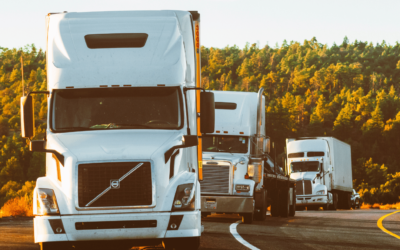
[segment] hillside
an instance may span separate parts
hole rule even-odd
[[[333,136],[352,145],[353,176],[355,189],[359,190],[365,202],[398,202],[400,194],[400,98],[400,44],[389,45],[384,42],[374,45],[370,43],[358,41],[350,43],[346,37],[342,44],[329,47],[320,43],[314,38],[302,43],[284,41],[281,46],[259,48],[256,44],[248,45],[242,49],[236,46],[219,49],[202,47],[201,56],[203,85],[206,89],[242,91],[257,91],[261,86],[265,89],[267,121],[267,133],[277,145],[278,162],[284,155],[285,139],[289,137],[322,135]],[[44,175],[44,153],[29,152],[26,140],[20,138],[20,127],[19,104],[22,93],[21,54],[23,54],[23,70],[26,91],[46,90],[45,52],[36,49],[33,44],[19,49],[0,48],[0,207],[11,198],[29,196],[33,188],[36,178]],[[46,127],[45,123],[47,102],[45,96],[35,95],[36,130],[38,138],[42,138]]]

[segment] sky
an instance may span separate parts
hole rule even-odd
[[[385,40],[387,44],[394,45],[400,41],[400,0],[275,0],[139,0],[6,0],[0,0],[0,47],[13,48],[19,48],[32,43],[39,48],[45,49],[45,16],[51,12],[73,12],[123,10],[163,10],[167,9],[186,10],[198,10],[201,15],[201,42],[202,46],[220,48],[236,45],[242,48],[248,43],[257,43],[260,47],[281,45],[284,40],[301,42],[316,37],[319,43],[331,45],[335,44],[341,44],[346,35],[351,43],[356,40],[365,42],[380,43]]]

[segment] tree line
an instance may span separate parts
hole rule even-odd
[[[352,148],[353,180],[354,187],[368,203],[389,203],[398,202],[400,198],[400,99],[400,44],[390,45],[385,43],[375,44],[359,41],[350,42],[345,36],[342,44],[329,46],[317,42],[316,37],[301,43],[284,41],[280,46],[260,48],[257,44],[248,44],[242,49],[236,46],[228,46],[223,49],[201,47],[202,84],[207,89],[212,90],[257,92],[260,87],[264,87],[267,133],[275,143],[278,160],[285,156],[285,138],[308,136],[333,136],[350,144]],[[0,47],[0,207],[8,200],[16,197],[29,196],[35,185],[36,178],[45,174],[45,162],[44,153],[29,151],[27,140],[21,138],[19,109],[22,90],[21,56],[22,56],[25,88],[29,91],[42,91],[47,89],[45,52],[37,48],[32,44],[19,49],[15,48],[11,49]],[[43,95],[35,95],[36,138],[41,139],[45,133],[47,112],[47,98]]]

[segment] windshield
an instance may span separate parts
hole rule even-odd
[[[315,161],[311,161],[309,162],[292,162],[290,166],[291,170],[292,173],[299,172],[309,172],[307,171],[319,172],[320,170],[320,166],[319,162]]]
[[[248,151],[248,137],[238,136],[203,136],[202,143],[202,145],[203,151],[212,152],[220,152],[241,153],[247,153]]]
[[[133,88],[70,89],[55,90],[53,104],[52,129],[58,132],[86,130],[111,129],[178,129],[182,127],[182,118],[181,100],[179,88],[175,87],[137,87]]]

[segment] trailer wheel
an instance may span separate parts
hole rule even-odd
[[[276,192],[272,192],[271,199],[271,205],[270,212],[272,217],[278,217],[279,215],[279,190],[273,190]]]
[[[290,189],[285,189],[287,190],[282,190],[282,193],[281,198],[279,204],[280,202],[280,216],[285,218],[289,216],[290,204],[290,193],[289,195]]]
[[[294,188],[292,188],[292,205],[290,205],[289,216],[295,216],[296,206],[296,194]]]
[[[267,201],[267,191],[264,189],[262,189],[261,194],[258,196],[259,200],[256,200],[256,206],[254,214],[254,220],[260,221],[264,221],[266,217],[266,213],[267,209],[266,205]],[[258,205],[262,204],[261,205],[261,206]]]
[[[342,207],[345,209],[351,209],[351,194],[348,193],[344,193],[340,196],[342,196]]]
[[[190,238],[177,238],[167,239],[163,240],[162,244],[164,248],[164,249],[169,250],[174,250],[172,249],[178,250],[182,250],[191,249],[196,250],[199,248],[200,244],[200,237],[192,237]]]

